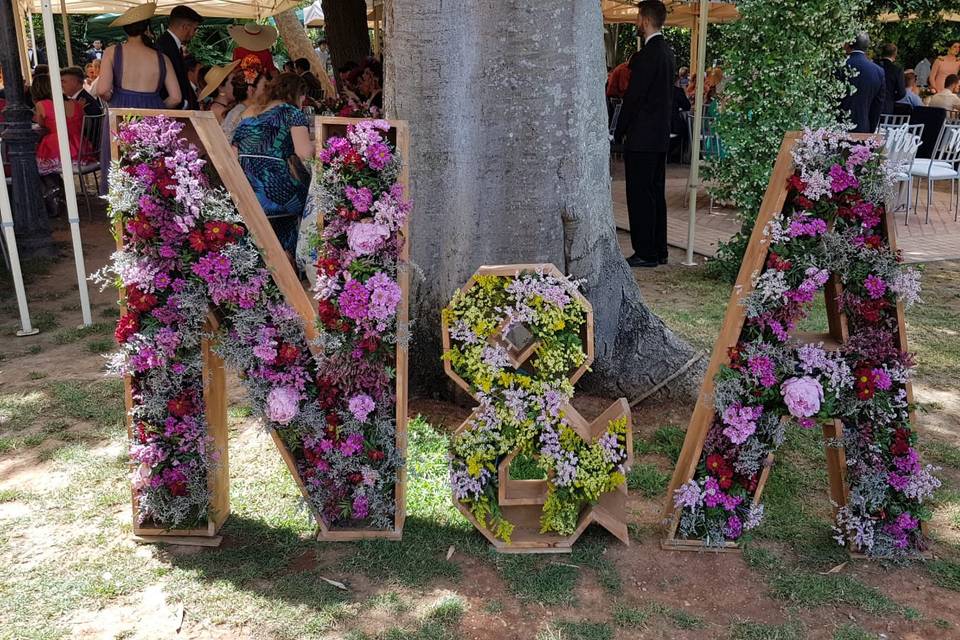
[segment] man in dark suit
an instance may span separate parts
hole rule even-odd
[[[865,54],[871,44],[867,33],[860,32],[853,43],[846,46],[848,56],[846,60],[844,72],[851,87],[848,87],[848,94],[841,102],[841,109],[850,113],[850,119],[855,124],[854,133],[871,133],[877,130],[885,98],[885,76],[883,68],[871,61]]]
[[[905,76],[904,71],[896,62],[898,51],[896,44],[888,43],[881,47],[880,52],[881,58],[878,64],[884,69],[885,83],[884,101],[882,110],[883,114],[894,114],[895,103],[901,100],[906,95]]]
[[[666,6],[659,0],[646,0],[639,4],[639,27],[645,38],[644,46],[631,64],[629,81],[615,135],[618,140],[625,135],[624,150],[625,179],[631,238],[634,254],[627,260],[631,267],[654,267],[667,262],[665,179],[666,156],[670,145],[671,122],[673,118],[673,86],[676,70],[675,55],[661,33],[667,14]]]
[[[102,114],[102,106],[99,100],[84,89],[84,74],[82,68],[75,66],[62,69],[61,76],[61,82],[64,98],[74,100],[83,105],[85,115],[90,116],[98,116]]]
[[[171,10],[168,30],[157,39],[156,45],[157,49],[169,58],[183,97],[181,108],[194,110],[199,109],[196,92],[190,83],[184,58],[184,48],[194,36],[203,19],[196,11],[184,5],[180,5]],[[160,95],[162,99],[167,97],[166,90],[161,90]]]
[[[323,99],[323,90],[322,85],[316,75],[312,72],[309,60],[306,58],[300,58],[294,61],[294,66],[295,72],[303,78],[307,87],[307,96],[314,101],[319,101]]]

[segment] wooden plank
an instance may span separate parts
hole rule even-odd
[[[702,451],[703,443],[715,416],[713,401],[714,379],[721,367],[729,364],[728,348],[735,345],[739,339],[745,319],[745,313],[741,302],[753,291],[753,279],[763,268],[769,248],[769,241],[764,233],[769,222],[782,212],[788,192],[787,181],[794,169],[791,152],[799,136],[798,132],[790,132],[785,135],[778,153],[773,172],[742,262],[737,281],[730,296],[722,328],[715,345],[687,432],[682,450],[669,485],[662,519],[674,523],[667,535],[672,535],[678,521],[673,517],[675,510],[673,498],[675,491],[694,476]]]
[[[213,465],[208,474],[208,485],[211,495],[211,502],[208,508],[208,532],[211,536],[216,534],[228,517],[230,512],[228,433],[226,378],[223,360],[213,350],[213,345],[210,337],[204,337],[201,341],[203,364],[203,396],[207,420],[207,434],[212,438],[213,456]],[[204,334],[210,335],[215,331],[217,324],[216,318],[211,313],[204,330]]]
[[[222,541],[223,537],[218,535],[209,537],[186,536],[170,535],[134,535],[132,538],[134,542],[146,544],[165,544],[191,546],[212,547],[219,547]]]

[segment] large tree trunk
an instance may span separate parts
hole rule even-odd
[[[619,249],[612,215],[604,91],[605,74],[602,23],[599,3],[568,0],[546,3],[539,0],[478,0],[472,3],[445,3],[440,0],[395,0],[387,4],[386,27],[387,114],[410,122],[412,138],[411,176],[415,207],[411,224],[412,258],[424,276],[415,283],[411,302],[416,323],[411,361],[416,383],[423,388],[440,380],[439,311],[479,265],[551,261],[585,283],[585,292],[595,307],[596,356],[592,374],[580,384],[593,392],[636,399],[685,366],[689,367],[664,389],[673,396],[689,397],[698,386],[704,367],[688,344],[677,338],[644,304],[636,282]]]
[[[332,95],[336,93],[332,80],[328,76],[322,62],[316,52],[313,44],[307,35],[305,28],[293,10],[287,10],[274,17],[280,35],[292,60],[303,58],[309,59],[312,72],[318,77],[328,95]]]
[[[321,0],[325,23],[325,30],[333,67],[335,73],[344,64],[348,62],[360,63],[370,55],[371,48],[367,20],[367,10],[365,0]]]

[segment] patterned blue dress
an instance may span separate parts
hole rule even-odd
[[[296,248],[299,225],[302,218],[309,185],[308,177],[295,175],[288,160],[296,157],[291,131],[296,126],[308,127],[308,118],[302,111],[284,102],[256,116],[241,120],[234,132],[232,143],[238,150],[240,164],[276,234],[283,248],[293,254]]]

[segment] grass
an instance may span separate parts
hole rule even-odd
[[[953,561],[941,559],[941,560],[928,561],[925,565],[933,578],[935,583],[939,586],[955,591],[960,591],[960,563]]]
[[[654,453],[666,456],[674,464],[679,456],[686,433],[685,429],[672,425],[668,425],[657,429],[649,441],[638,438],[634,440],[634,452],[639,455]]]
[[[60,345],[70,344],[93,336],[100,336],[112,334],[114,330],[113,323],[100,322],[85,326],[69,329],[64,329],[54,334],[53,339],[54,343]]]
[[[648,498],[657,498],[662,496],[666,490],[671,475],[662,471],[655,465],[650,463],[636,463],[629,471],[627,476],[628,490],[635,491]]]
[[[605,539],[593,532],[589,532],[579,539],[571,555],[571,564],[588,567],[594,570],[598,583],[606,592],[616,595],[622,592],[622,579],[616,566],[606,555],[607,548]]]
[[[495,555],[492,560],[498,572],[516,598],[522,602],[549,605],[571,605],[574,601],[574,591],[579,578],[579,570],[569,564],[535,555]]]
[[[791,621],[780,624],[766,624],[755,622],[746,621],[732,624],[730,635],[731,640],[804,640],[805,635],[802,623]]]
[[[924,457],[937,464],[955,469],[960,471],[960,448],[943,442],[932,440],[927,440],[922,442],[922,452]]]
[[[858,625],[851,623],[841,625],[834,633],[832,640],[877,640],[877,635],[867,631]]]
[[[656,602],[652,602],[638,608],[628,607],[620,605],[615,607],[613,615],[614,622],[618,627],[628,629],[638,629],[646,627],[650,620],[655,617],[659,617],[680,630],[693,630],[705,628],[706,624],[702,618],[685,610],[673,608]]]
[[[549,628],[537,636],[538,640],[552,640],[556,639],[571,640],[613,640],[613,630],[609,624],[584,620],[580,621],[562,621],[550,623]]]

